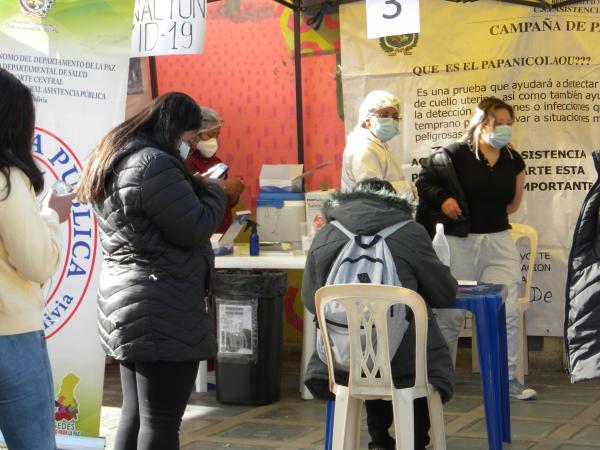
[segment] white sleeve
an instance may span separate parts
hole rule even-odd
[[[352,166],[351,170],[355,177],[356,182],[366,179],[373,178],[385,179],[385,174],[386,170],[385,163],[385,159],[380,158],[377,151],[369,146],[363,150],[356,152],[352,158]]]
[[[0,192],[0,236],[7,254],[9,264],[13,266],[20,275],[29,280],[42,284],[53,274],[59,264],[60,252],[60,243],[59,236],[60,228],[58,214],[47,207],[41,212],[36,197],[27,177],[19,169],[11,168],[10,173],[11,190],[7,198],[3,199],[6,194],[6,183],[1,183]]]
[[[409,194],[414,197],[414,191],[413,186],[411,182],[407,180],[395,180],[397,181],[392,181],[390,182],[396,191],[399,193],[405,192]]]

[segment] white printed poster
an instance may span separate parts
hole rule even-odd
[[[199,54],[203,53],[207,6],[207,0],[173,0],[165,1],[135,0],[131,49],[131,56],[135,57],[180,54]]]
[[[516,114],[512,142],[524,159],[527,167],[524,199],[518,212],[510,216],[510,221],[531,224],[539,233],[539,250],[533,259],[526,250],[521,251],[523,275],[528,264],[535,264],[531,295],[532,303],[526,317],[528,335],[562,336],[567,262],[574,229],[584,197],[597,177],[590,154],[600,146],[600,0],[594,0],[550,10],[539,7],[514,5],[488,0],[464,3],[434,0],[420,0],[421,32],[367,40],[364,7],[359,2],[340,6],[342,57],[342,74],[346,133],[356,125],[359,104],[367,93],[374,89],[385,89],[397,95],[401,102],[401,136],[390,141],[391,148],[401,162],[406,179],[414,181],[420,169],[417,159],[430,155],[432,147],[447,145],[461,137],[480,100],[488,96],[497,96],[513,106]]]
[[[73,185],[77,184],[87,156],[109,130],[124,119],[133,8],[133,3],[119,0],[64,0],[50,1],[0,0],[0,66],[16,76],[32,90],[36,109],[36,127],[33,145],[33,156],[44,172],[46,189],[59,179]],[[69,220],[62,225],[62,262],[56,273],[45,285],[46,302],[43,321],[52,366],[56,404],[55,415],[57,437],[77,441],[78,437],[96,438],[99,433],[105,359],[99,343],[96,315],[97,281],[101,266],[98,230],[90,205],[75,203]]]
[[[369,39],[400,34],[417,33],[420,31],[419,9],[419,0],[366,0],[367,34]]]
[[[256,311],[255,303],[244,303],[240,302],[228,303],[219,299],[217,305],[217,309],[218,313],[217,317],[219,344],[219,355],[253,355],[255,351],[254,343],[257,338],[255,335],[256,331],[253,325],[256,321],[255,315]]]

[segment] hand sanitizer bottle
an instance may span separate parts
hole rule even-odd
[[[246,224],[245,231],[251,229],[250,239],[249,244],[249,252],[250,256],[259,256],[259,237],[257,232],[257,228],[258,224],[254,221],[248,219]]]

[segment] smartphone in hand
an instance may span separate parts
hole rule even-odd
[[[58,194],[63,195],[67,194],[73,191],[74,190],[73,186],[61,180],[57,180],[52,186],[52,190],[53,188]]]
[[[213,179],[224,179],[228,171],[228,167],[225,163],[220,163],[212,167],[202,174],[203,177],[207,177]]]

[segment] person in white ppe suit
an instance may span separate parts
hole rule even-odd
[[[398,98],[388,92],[380,90],[374,90],[367,95],[361,104],[359,111],[358,123],[352,131],[348,134],[346,146],[343,155],[343,161],[341,181],[341,192],[349,192],[359,181],[372,178],[382,179],[390,182],[398,192],[411,188],[411,184],[403,176],[400,163],[396,161],[387,144],[393,138],[400,133],[400,106]]]

